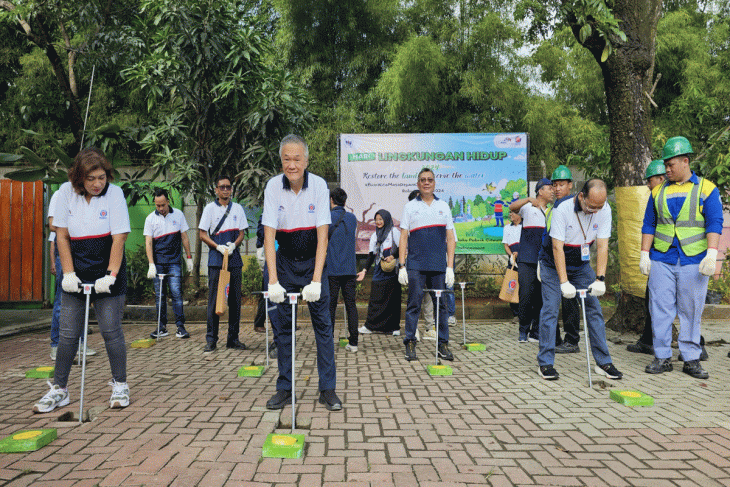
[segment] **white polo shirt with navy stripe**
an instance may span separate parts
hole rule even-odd
[[[244,230],[248,228],[248,221],[242,206],[229,200],[231,208],[228,215],[223,223],[221,227],[214,236],[213,233],[226,212],[228,205],[222,207],[217,198],[214,201],[206,205],[201,216],[198,229],[206,231],[213,241],[219,245],[224,245],[229,242],[235,242],[239,235],[240,231]],[[223,255],[215,249],[210,249],[208,255],[208,266],[220,268],[223,262]],[[239,268],[243,266],[240,251],[236,251],[229,255],[228,267]]]
[[[264,194],[264,208],[262,218],[262,225],[276,229],[276,239],[279,245],[277,253],[292,260],[308,260],[316,256],[317,242],[317,227],[331,224],[330,203],[329,190],[324,179],[305,170],[303,186],[298,194],[291,190],[288,178],[282,174],[275,176],[268,181]]]
[[[533,206],[531,203],[527,203],[520,208],[519,213],[522,218],[522,230],[520,238],[520,250],[518,254],[517,262],[536,264],[538,260],[542,236],[546,226],[546,212],[539,207]]]
[[[445,272],[446,266],[446,234],[450,229],[453,233],[454,227],[451,211],[447,203],[435,197],[429,206],[419,196],[406,204],[404,208],[403,217],[400,224],[400,229],[409,231],[407,258],[406,266],[408,270]]]
[[[551,267],[555,267],[551,240],[553,238],[563,242],[566,264],[566,268],[576,268],[590,263],[581,259],[581,247],[584,243],[590,247],[596,239],[608,239],[611,233],[612,215],[610,205],[606,202],[602,209],[592,214],[587,214],[582,211],[576,194],[572,201],[565,201],[552,211],[552,217],[549,235],[551,239],[547,239],[541,254],[541,260]]]
[[[85,197],[75,192],[71,183],[67,182],[60,187],[57,193],[59,194],[55,210],[54,226],[68,229],[70,239],[74,270],[77,276],[85,283],[92,283],[105,276],[109,263],[112,244],[112,235],[127,233],[131,231],[128,211],[124,194],[120,187],[109,183],[99,196],[92,197],[88,203]],[[125,263],[124,258],[115,285],[111,287],[113,297],[126,293],[126,280]]]
[[[155,264],[179,264],[181,260],[182,246],[182,232],[187,232],[189,227],[182,211],[176,210],[170,206],[168,214],[165,217],[156,210],[149,214],[146,218],[143,231],[143,235],[152,237],[153,241],[153,259]]]

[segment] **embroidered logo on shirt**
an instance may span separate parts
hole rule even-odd
[[[99,218],[102,219],[106,219],[107,217],[107,211],[105,210],[101,210],[100,213]]]
[[[596,230],[598,229],[598,224],[596,223],[593,224],[593,229]]]
[[[309,213],[314,213],[315,207],[315,205],[311,204],[309,206]]]
[[[285,208],[282,204],[280,207],[279,205],[278,211],[281,212],[285,211]]]

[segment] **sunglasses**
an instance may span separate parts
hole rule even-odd
[[[219,185],[218,188],[219,189],[223,191],[227,191],[232,189],[232,186],[230,185]]]

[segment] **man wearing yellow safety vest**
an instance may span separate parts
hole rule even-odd
[[[706,379],[709,375],[700,364],[700,326],[709,278],[715,273],[718,244],[723,225],[723,213],[718,188],[711,182],[698,176],[689,167],[689,157],[693,152],[690,142],[685,137],[673,137],[668,140],[663,149],[662,158],[665,164],[667,180],[652,190],[644,217],[640,265],[641,272],[649,277],[648,284],[650,300],[649,306],[653,325],[654,361],[645,368],[647,373],[657,374],[672,371],[672,322],[678,314],[680,322],[678,341],[680,352],[684,359],[683,372],[695,378]]]

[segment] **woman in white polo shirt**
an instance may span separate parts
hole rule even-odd
[[[80,288],[83,283],[94,283],[94,291],[91,296],[99,325],[109,358],[113,380],[110,408],[121,408],[129,405],[129,389],[126,383],[126,346],[121,324],[126,294],[126,280],[124,246],[130,227],[128,211],[124,194],[118,186],[111,184],[113,168],[101,150],[87,147],[77,155],[69,174],[69,181],[61,186],[54,221],[57,231],[57,244],[64,273],[62,283],[63,290],[60,319],[60,336],[56,359],[53,383],[50,391],[32,408],[35,413],[49,412],[70,402],[67,386],[70,370],[84,326],[85,297]]]

